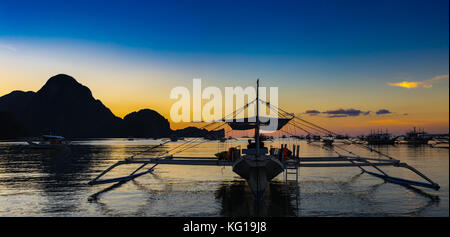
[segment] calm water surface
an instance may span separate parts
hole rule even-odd
[[[69,149],[58,151],[41,151],[29,149],[24,142],[0,142],[0,216],[444,216],[449,217],[449,150],[427,146],[411,147],[404,145],[382,147],[381,150],[413,166],[441,185],[441,190],[413,189],[388,183],[360,172],[358,168],[300,168],[300,185],[297,196],[293,185],[286,186],[283,173],[274,179],[266,191],[263,202],[259,204],[255,202],[245,182],[232,172],[230,167],[180,166],[159,165],[154,172],[121,185],[108,184],[92,186],[86,184],[110,165],[131,155],[145,150],[151,145],[160,144],[159,140],[98,139],[100,140],[74,141]],[[245,139],[225,143],[207,142],[179,154],[189,156],[208,156],[233,146],[246,143]],[[327,156],[336,154],[319,146],[300,141],[301,156]],[[390,174],[405,178],[420,179],[408,170],[401,168],[383,168]],[[116,168],[104,178],[128,175],[137,166],[129,165]],[[354,145],[338,145],[358,152],[362,155],[376,157],[376,154],[360,150]],[[167,144],[155,152],[160,153],[179,145],[184,141],[180,141],[171,145]],[[267,145],[277,146],[281,143],[294,144],[293,140],[281,139]]]

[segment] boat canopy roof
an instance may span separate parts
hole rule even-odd
[[[227,124],[234,130],[246,130],[255,129],[256,125],[256,117],[249,117],[251,118],[247,118],[233,119],[233,121],[227,121]],[[287,124],[291,119],[292,118],[277,118],[261,117],[260,115],[260,124],[261,126],[265,126],[270,125],[271,120],[272,121],[277,120],[278,124],[276,130],[279,130]]]
[[[64,140],[65,138],[61,136],[45,135],[40,136],[44,139],[53,140]]]

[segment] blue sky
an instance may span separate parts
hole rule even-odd
[[[382,118],[372,115],[360,120],[333,119],[336,128],[354,129],[353,124],[363,124],[365,130],[376,122],[375,126],[422,126],[435,131],[448,131],[449,17],[449,0],[420,1],[416,0],[374,1],[363,0],[271,1],[199,1],[195,0],[185,1],[41,1],[1,0],[0,8],[0,96],[14,89],[37,91],[50,76],[60,73],[70,74],[87,86],[119,117],[144,107],[155,109],[167,117],[170,106],[168,96],[171,88],[178,86],[192,86],[192,78],[202,78],[205,85],[228,86],[252,86],[256,78],[260,78],[263,86],[280,86],[280,102],[287,110],[297,113],[315,109],[321,111],[344,109],[371,111],[385,109],[394,112]],[[432,87],[406,88],[392,86],[404,81],[423,86],[431,81]]]
[[[448,1],[433,0],[429,1],[403,0],[391,1],[340,1],[336,0],[322,1],[135,1],[16,1],[3,0],[0,9],[0,36],[83,40],[170,52],[229,54],[290,55],[307,55],[360,54],[383,51],[390,52],[409,50],[438,49],[447,49],[449,44],[449,36]]]

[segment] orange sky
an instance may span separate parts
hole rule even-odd
[[[122,117],[131,112],[146,108],[154,109],[169,119],[170,107],[176,101],[169,98],[170,90],[177,86],[184,86],[192,91],[192,78],[202,78],[202,88],[209,86],[217,86],[224,93],[224,86],[254,86],[257,77],[261,78],[261,86],[279,86],[279,106],[306,119],[338,132],[356,135],[367,133],[372,129],[388,129],[394,133],[403,133],[414,126],[423,128],[431,133],[447,133],[449,129],[449,94],[448,65],[436,68],[431,65],[426,67],[426,72],[418,72],[416,64],[391,66],[381,65],[376,69],[372,69],[373,55],[360,56],[356,64],[341,57],[339,69],[323,71],[320,69],[330,67],[332,62],[314,61],[303,61],[305,65],[291,62],[290,58],[280,59],[280,63],[269,63],[259,57],[248,60],[238,56],[210,57],[203,55],[161,55],[148,53],[150,56],[137,55],[125,50],[110,51],[102,50],[102,46],[94,45],[92,47],[80,46],[51,45],[22,42],[13,45],[15,50],[0,48],[0,96],[15,90],[34,91],[40,89],[51,76],[62,73],[73,76],[81,83],[91,89],[95,98],[99,99],[117,116]],[[339,109],[354,109],[366,112],[371,111],[369,115],[330,118],[325,114],[314,116],[302,114],[308,110],[317,110],[321,112]],[[175,129],[199,124],[172,123],[171,127]],[[410,55],[386,55],[380,54],[375,57],[397,58],[410,57]],[[381,109],[390,110],[390,114],[378,115],[374,113]],[[355,65],[360,69],[354,70]]]

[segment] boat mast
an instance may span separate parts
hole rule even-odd
[[[259,79],[257,79],[257,85],[256,92],[257,96],[256,101],[256,122],[255,133],[256,151],[256,156],[259,157],[260,143],[259,130],[260,126],[259,113]]]

